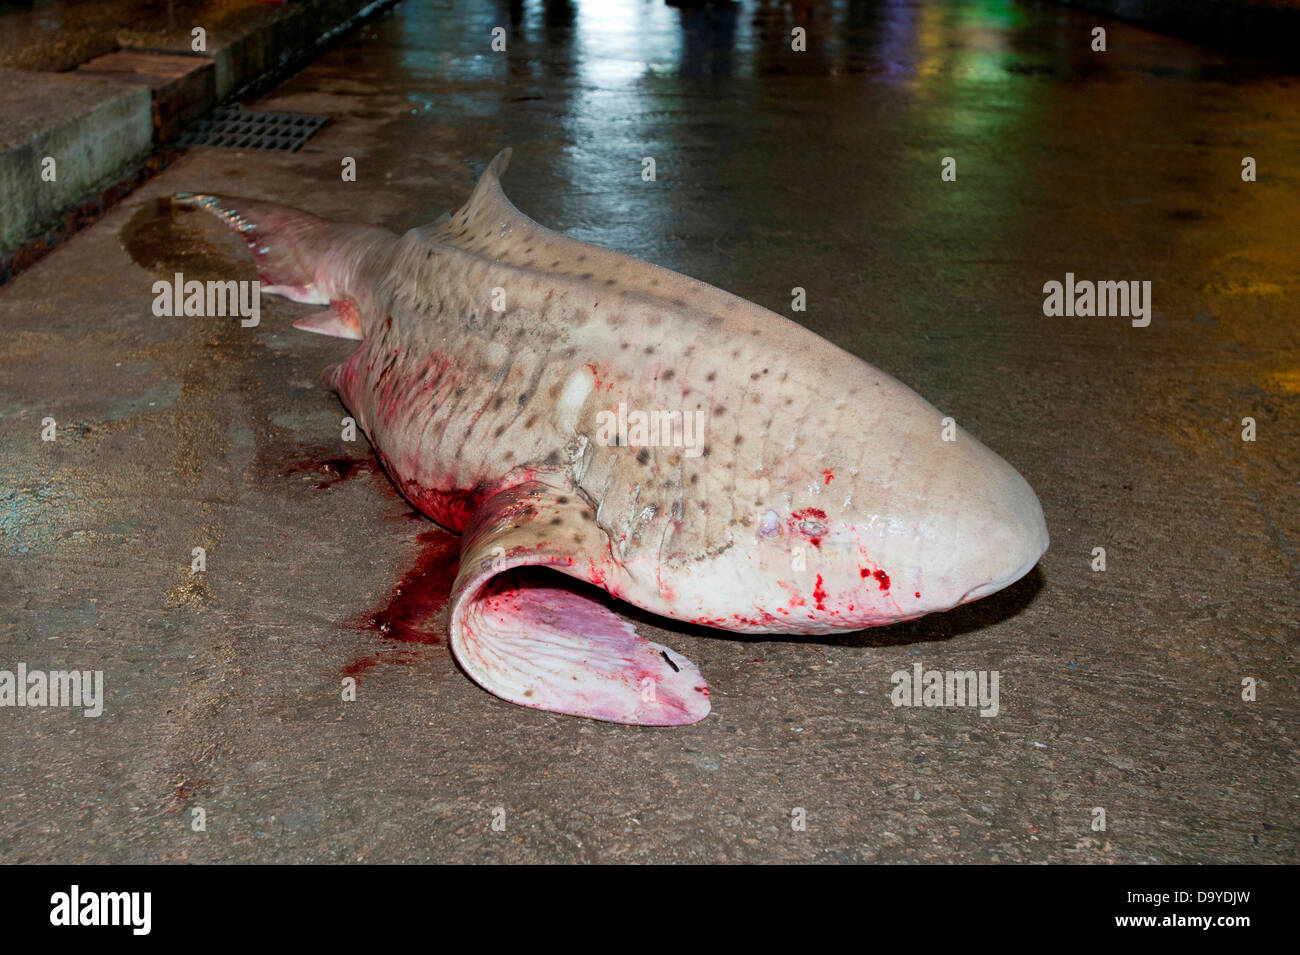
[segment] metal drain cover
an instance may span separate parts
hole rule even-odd
[[[296,151],[328,121],[328,117],[312,114],[249,111],[234,107],[218,107],[186,129],[174,144],[181,148],[200,146],[247,150]]]

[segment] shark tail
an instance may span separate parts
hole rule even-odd
[[[295,321],[295,327],[340,337],[362,339],[372,290],[398,237],[383,227],[336,223],[294,208],[260,200],[212,194],[179,193],[173,196],[174,203],[200,208],[212,214],[242,236],[255,258],[263,291],[304,303],[333,305],[330,311]]]

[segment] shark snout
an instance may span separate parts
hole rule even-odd
[[[1049,538],[1040,502],[1031,487],[1015,469],[998,458],[998,466],[989,476],[983,499],[973,510],[961,532],[965,542],[958,547],[966,559],[957,566],[955,577],[963,589],[957,603],[967,603],[992,594],[1016,582],[1028,573],[1047,550]]]
[[[931,486],[934,493],[930,503],[943,502],[942,509],[933,509],[921,523],[922,529],[917,536],[924,541],[917,588],[926,611],[947,609],[985,597],[1006,587],[1028,574],[1049,546],[1049,538],[1041,506],[1032,488],[1012,466],[971,438],[969,452],[956,467],[949,466]]]
[[[962,595],[958,603],[968,603],[1004,589],[1028,574],[1046,551],[1049,541],[1045,523],[1035,496],[1033,500],[1037,514],[1023,516],[995,526],[988,535],[986,560],[983,565],[988,569],[975,576],[988,578],[973,586]]]

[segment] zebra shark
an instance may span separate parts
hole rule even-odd
[[[629,724],[681,726],[710,712],[709,688],[696,666],[677,651],[647,641],[597,591],[563,582],[566,574],[659,616],[740,633],[827,634],[909,620],[989,595],[1026,575],[1049,545],[1041,504],[1018,472],[908,387],[791,320],[698,280],[550,231],[514,208],[499,184],[511,153],[505,149],[488,166],[462,209],[400,236],[379,226],[339,224],[271,202],[206,194],[173,197],[218,216],[248,241],[266,292],[330,307],[293,323],[300,329],[362,342],[353,353],[322,376],[362,428],[398,489],[425,516],[462,536],[460,567],[449,602],[449,644],[458,663],[484,690],[525,707]]]

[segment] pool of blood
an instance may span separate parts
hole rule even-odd
[[[440,529],[434,528],[418,534],[417,540],[422,546],[414,565],[391,591],[385,603],[378,609],[361,614],[349,621],[351,628],[375,632],[384,642],[374,653],[354,660],[342,669],[341,674],[359,679],[363,673],[381,663],[410,663],[420,655],[413,647],[442,644],[446,636],[446,622],[439,617],[448,600],[458,571],[460,538]]]

